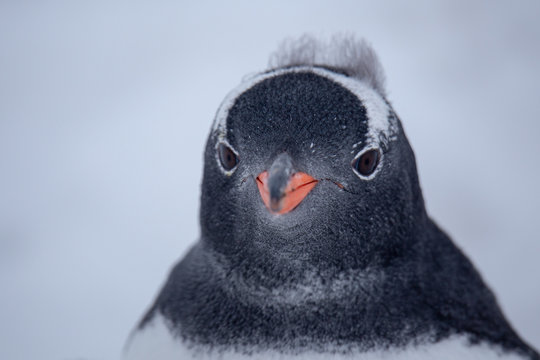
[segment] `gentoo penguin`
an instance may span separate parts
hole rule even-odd
[[[469,260],[427,215],[419,183],[414,156],[399,119],[386,97],[381,67],[374,52],[362,41],[344,38],[325,47],[315,40],[305,39],[287,44],[272,57],[270,69],[247,78],[227,96],[217,112],[206,146],[200,213],[201,238],[172,270],[158,297],[131,336],[125,351],[125,359],[417,359],[540,359],[538,353],[522,341],[507,322],[495,298]]]

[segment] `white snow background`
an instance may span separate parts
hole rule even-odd
[[[1,1],[0,6],[0,359],[116,359],[129,332],[152,301],[171,266],[198,237],[198,214],[203,148],[215,111],[227,92],[239,83],[244,74],[264,69],[269,55],[283,38],[308,32],[327,37],[339,30],[363,36],[374,46],[386,71],[389,95],[416,153],[422,186],[429,212],[471,258],[496,294],[511,323],[526,340],[540,349],[540,188],[540,21],[540,2],[536,1],[302,1],[243,2],[35,1]]]

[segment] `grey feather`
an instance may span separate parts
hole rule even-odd
[[[313,36],[306,34],[297,39],[290,38],[283,41],[277,50],[270,56],[269,65],[271,69],[295,66],[322,66],[338,70],[361,81],[365,81],[383,96],[386,95],[384,84],[385,80],[384,72],[376,54],[369,44],[364,40],[351,35],[335,35],[328,41],[318,39]]]

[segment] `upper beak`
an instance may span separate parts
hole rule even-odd
[[[318,181],[306,173],[300,172],[293,172],[292,163],[288,155],[284,153],[278,156],[268,171],[264,171],[257,176],[257,183],[260,194],[265,205],[272,213],[279,214],[284,214],[289,212],[299,205],[300,203],[315,186]]]

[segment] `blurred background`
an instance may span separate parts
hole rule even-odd
[[[171,267],[198,237],[198,215],[203,147],[216,110],[226,93],[239,83],[244,74],[266,69],[268,56],[284,38],[309,32],[326,38],[337,32],[353,33],[366,38],[376,50],[386,70],[389,97],[401,119],[417,157],[422,187],[430,214],[474,262],[494,292],[512,324],[529,343],[540,349],[540,189],[539,133],[540,129],[540,2],[466,1],[353,1],[309,1],[237,2],[41,1],[0,1],[0,359],[116,359],[130,331],[150,304]]]

